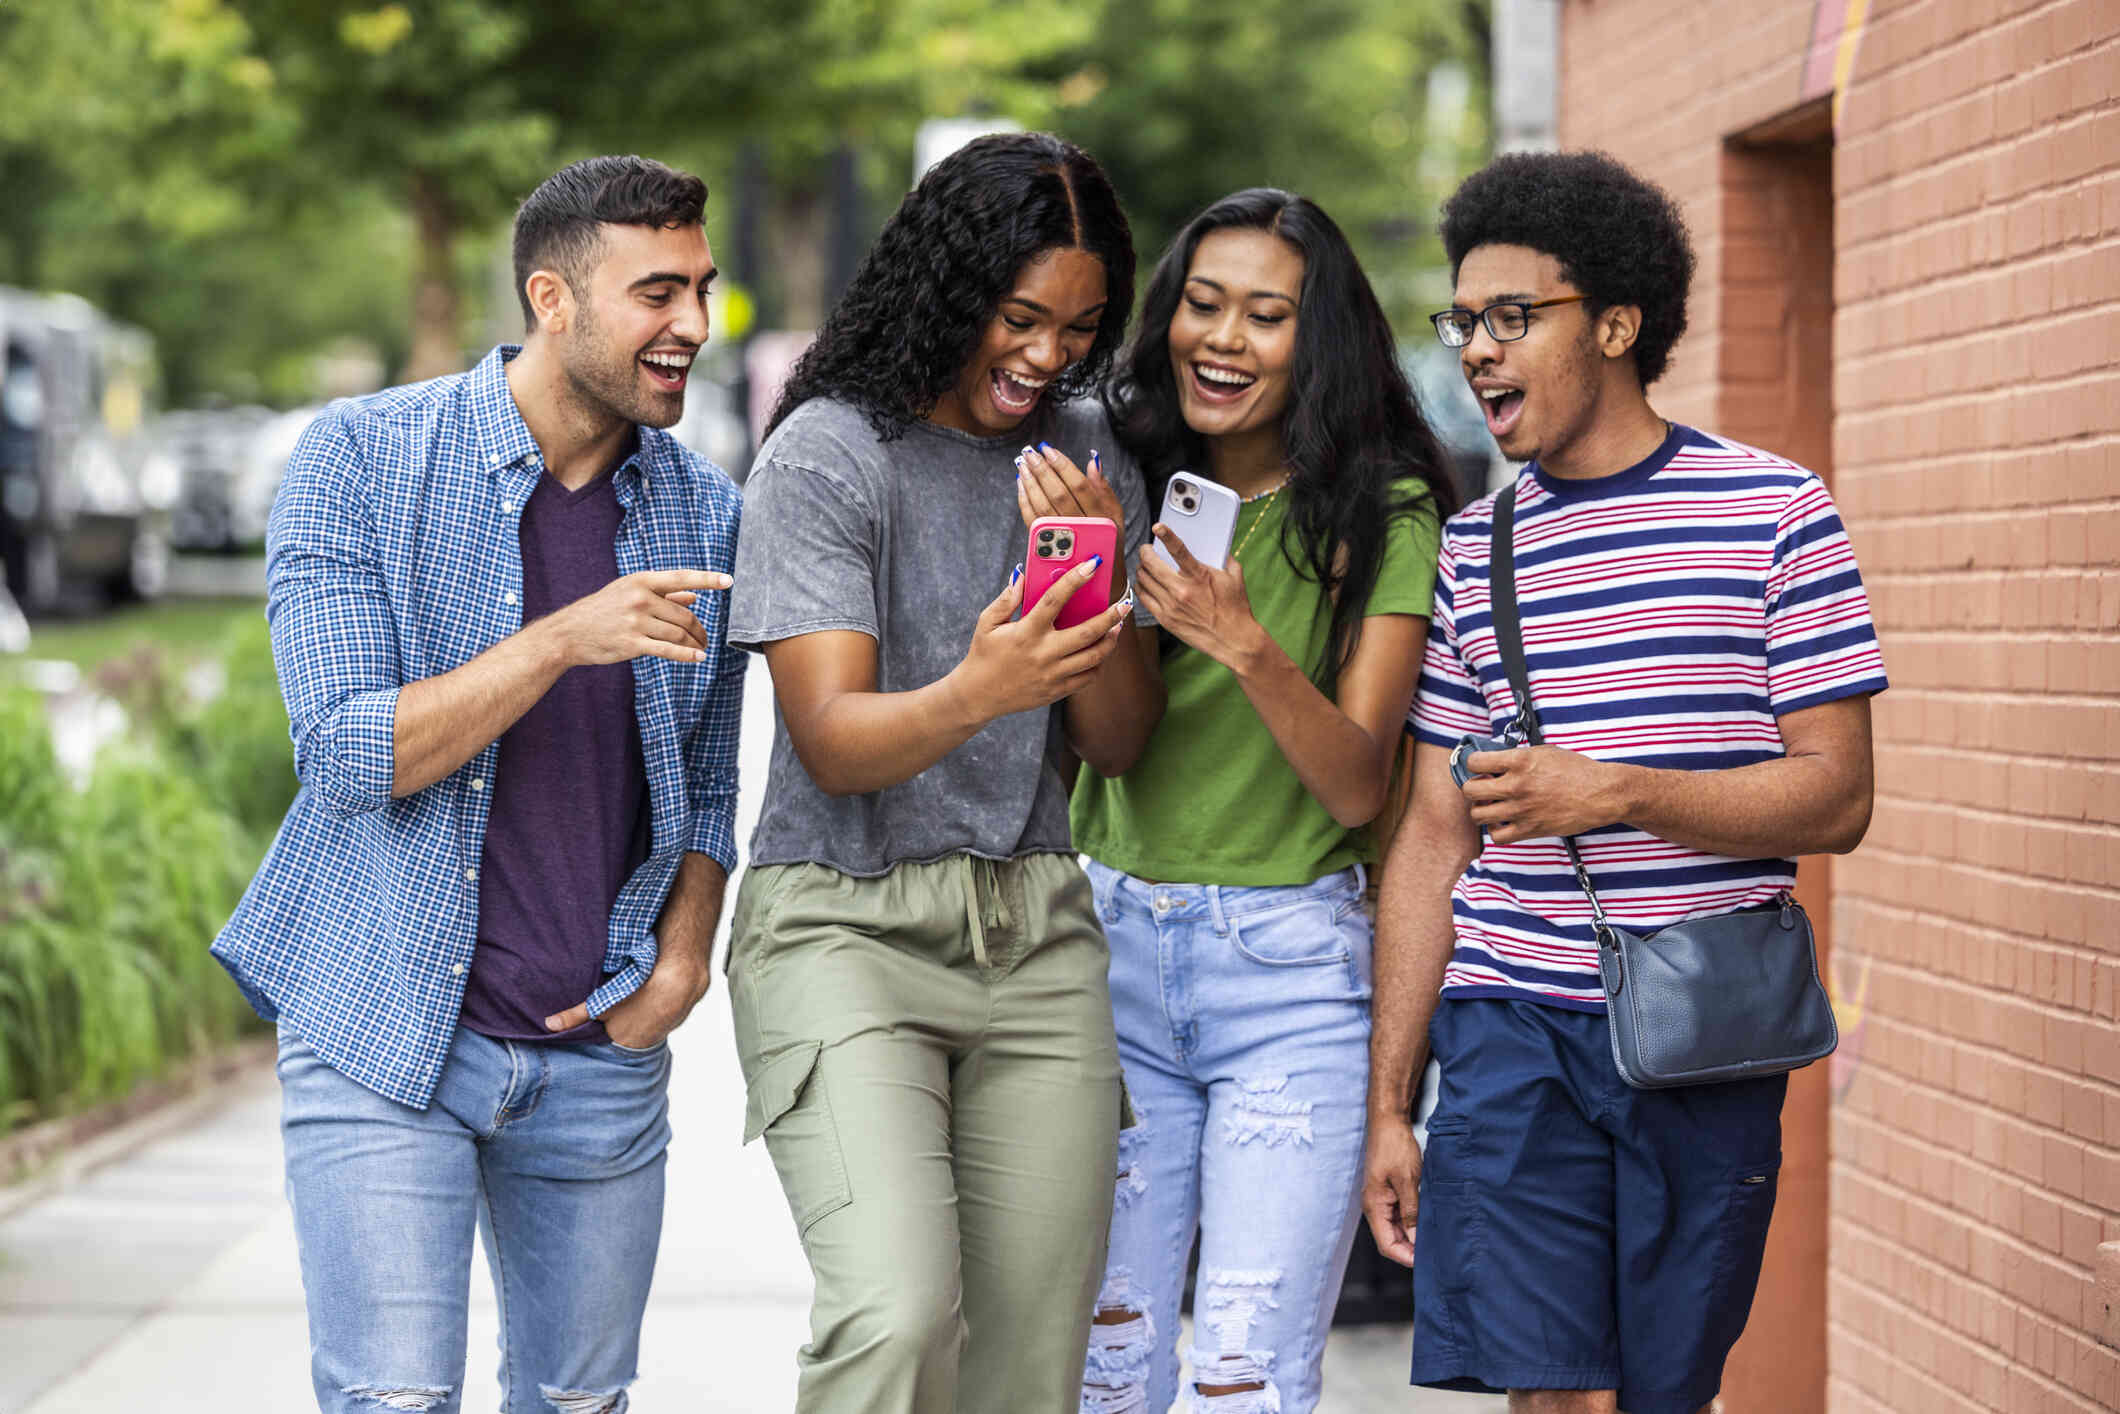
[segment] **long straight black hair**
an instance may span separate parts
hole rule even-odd
[[[1171,474],[1209,468],[1206,442],[1184,422],[1169,346],[1169,331],[1198,243],[1214,230],[1258,229],[1284,240],[1304,258],[1289,403],[1282,420],[1284,451],[1290,472],[1282,547],[1300,574],[1323,587],[1331,600],[1331,627],[1322,661],[1306,668],[1328,690],[1353,656],[1389,534],[1404,532],[1393,520],[1426,504],[1440,520],[1459,507],[1441,446],[1422,416],[1397,355],[1389,323],[1345,235],[1315,202],[1279,189],[1252,188],[1221,198],[1191,220],[1161,256],[1144,295],[1140,321],[1103,396],[1120,439],[1144,469],[1151,506],[1158,505]],[[1393,485],[1411,476],[1423,489],[1407,495]]]

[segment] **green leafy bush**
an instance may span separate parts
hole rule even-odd
[[[262,624],[232,635],[221,661],[226,686],[202,704],[190,704],[166,665],[138,658],[96,681],[127,707],[129,730],[101,751],[85,789],[74,789],[54,758],[45,703],[28,689],[0,685],[0,1130],[123,1094],[178,1061],[226,1043],[256,1023],[246,1003],[208,952],[295,792],[284,717]]]
[[[297,790],[285,707],[279,691],[267,626],[261,617],[246,620],[230,634],[221,659],[226,681],[221,691],[200,706],[180,711],[165,731],[170,742],[214,804],[231,814],[263,843],[277,830]]]

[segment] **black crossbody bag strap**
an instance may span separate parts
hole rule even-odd
[[[1544,745],[1528,677],[1515,584],[1513,549],[1515,482],[1498,493],[1493,510],[1490,556],[1490,613],[1497,647],[1517,705],[1517,721],[1529,744]],[[1600,946],[1613,946],[1602,909],[1574,837],[1562,837],[1574,874],[1590,903]]]

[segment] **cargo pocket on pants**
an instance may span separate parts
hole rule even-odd
[[[1470,1142],[1468,1121],[1458,1115],[1432,1118],[1427,1131],[1423,1169],[1419,1183],[1413,1280],[1417,1323],[1446,1348],[1453,1361],[1471,1360],[1478,1348],[1478,1324],[1472,1308],[1475,1279],[1484,1247],[1484,1188],[1473,1179],[1464,1151]],[[1425,1341],[1417,1339],[1417,1357]]]
[[[744,1143],[764,1135],[799,1232],[806,1232],[816,1221],[848,1204],[851,1196],[827,1085],[818,1071],[822,1043],[806,1041],[782,1052],[759,1065],[748,1084]]]
[[[1723,1208],[1713,1286],[1707,1297],[1717,1310],[1736,1312],[1735,1328],[1728,1336],[1732,1345],[1740,1332],[1760,1275],[1777,1191],[1781,1158],[1778,1153],[1770,1159],[1739,1166],[1718,1181],[1719,1195]]]

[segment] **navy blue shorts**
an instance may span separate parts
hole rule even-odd
[[[1605,1015],[1507,999],[1470,999],[1440,1003],[1430,1032],[1442,1082],[1426,1145],[1417,1218],[1412,1383],[1456,1389],[1615,1389],[1627,1414],[1692,1414],[1716,1396],[1726,1357],[1744,1327],[1757,1283],[1777,1184],[1785,1076],[1655,1091],[1631,1089],[1616,1074]]]

